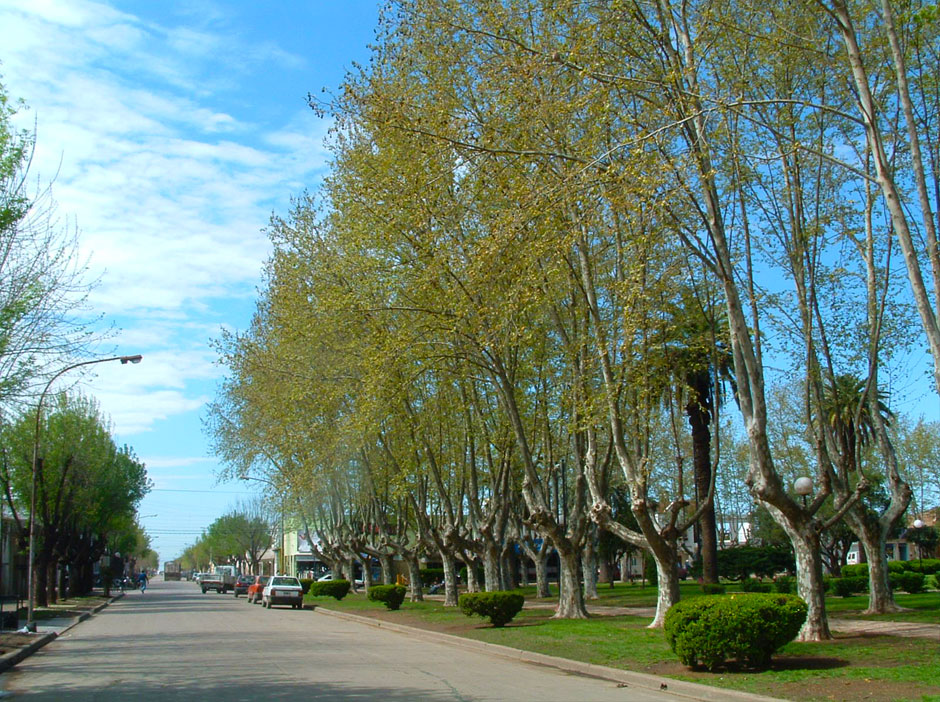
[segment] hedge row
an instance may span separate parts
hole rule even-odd
[[[711,670],[732,659],[758,667],[767,667],[774,652],[796,637],[807,615],[807,606],[803,600],[793,595],[750,593],[731,595],[727,597],[703,597],[680,601],[667,612],[664,625],[666,639],[673,651],[685,665],[694,666],[701,665]]]
[[[744,581],[753,575],[759,578],[768,578],[782,572],[795,572],[795,562],[792,550],[787,547],[766,546],[768,547],[741,546],[732,548],[720,549],[717,554],[717,566],[719,577],[727,579]],[[694,562],[690,572],[695,577],[701,576],[701,560],[699,556]]]
[[[901,572],[889,572],[889,580],[892,590],[900,590],[912,594],[920,593],[925,589],[926,577],[923,573],[917,572],[903,571]],[[868,592],[869,588],[869,579],[867,575],[861,576],[854,576],[838,578],[832,578],[829,582],[829,590],[834,594],[844,597],[848,597],[856,594]]]
[[[740,587],[743,592],[750,593],[771,593],[773,589],[772,582],[763,582],[753,578],[748,578],[740,582]]]
[[[790,594],[794,592],[796,588],[795,578],[792,576],[779,576],[771,581],[763,581],[753,578],[747,578],[741,581],[739,587],[741,591],[749,593],[767,593]],[[706,591],[706,594],[715,594],[715,593]]]
[[[940,559],[917,559],[919,560],[899,561],[888,561],[888,568],[890,573],[916,572],[927,575],[940,573]],[[868,577],[869,567],[869,563],[862,563],[842,566],[841,573],[843,577]]]

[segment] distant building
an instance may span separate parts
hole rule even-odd
[[[907,561],[916,559],[916,546],[903,539],[894,539],[887,542],[885,547],[886,551],[887,560]],[[869,560],[867,558],[862,559],[863,552],[858,541],[852,543],[846,555],[846,564],[853,565]]]
[[[931,554],[923,554],[919,553],[917,544],[911,543],[905,538],[906,530],[902,534],[901,538],[888,540],[885,545],[887,560],[906,561],[915,560],[921,557],[925,558],[934,556]],[[912,528],[915,518],[921,519],[926,526],[936,528],[940,514],[940,508],[934,508],[915,516],[909,516],[907,528]],[[846,562],[851,565],[866,561],[863,552],[858,542],[852,542],[846,557]]]
[[[287,574],[298,577],[311,578],[319,577],[328,571],[329,567],[316,556],[310,542],[307,540],[305,530],[285,531],[283,541],[283,571]],[[313,546],[319,546],[319,537],[315,534],[311,534],[313,541]]]
[[[27,559],[18,546],[17,525],[11,514],[4,509],[0,518],[0,595],[19,595],[26,598],[27,588]]]

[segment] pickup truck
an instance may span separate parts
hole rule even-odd
[[[237,575],[235,566],[217,566],[214,573],[204,574],[200,581],[200,586],[204,595],[209,590],[216,590],[217,593],[223,594],[234,589]]]

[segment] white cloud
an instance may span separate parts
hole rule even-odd
[[[224,43],[221,38],[186,28],[147,27],[127,15],[104,11],[95,3],[80,3],[71,15],[64,4],[49,2],[34,12],[32,22],[8,32],[35,38],[56,31],[58,51],[31,58],[23,47],[6,61],[34,64],[24,73],[28,100],[41,107],[35,170],[49,177],[59,171],[55,194],[63,209],[76,217],[95,273],[107,272],[93,302],[110,309],[109,303],[136,281],[135,305],[143,310],[177,308],[203,296],[225,296],[230,286],[253,285],[268,246],[260,231],[275,203],[283,202],[325,162],[312,121],[301,104],[287,125],[267,135],[227,112],[214,109],[194,87],[196,68],[186,66],[213,54],[207,48]],[[129,84],[129,77],[146,73],[160,75],[162,83]],[[159,51],[148,44],[162,36],[167,38]],[[36,32],[35,20],[53,24]],[[222,133],[230,136],[222,141],[212,138]]]
[[[81,0],[32,0],[28,3],[24,3],[20,0],[0,0],[0,8],[12,10],[23,15],[35,17],[54,24],[75,28],[86,26],[92,22],[99,23],[111,21],[126,16],[107,5]]]
[[[0,0],[0,39],[3,82],[12,97],[24,97],[31,109],[18,117],[23,128],[38,128],[32,175],[56,180],[52,191],[61,215],[80,229],[81,260],[88,258],[91,278],[101,278],[89,298],[92,308],[123,327],[113,340],[117,353],[143,353],[140,365],[101,364],[78,387],[96,397],[121,437],[146,435],[165,421],[183,417],[194,425],[222,372],[207,341],[237,324],[219,314],[226,303],[252,297],[270,244],[262,232],[273,210],[285,210],[289,197],[317,181],[328,157],[321,143],[327,128],[299,99],[289,108],[253,105],[242,95],[241,82],[263,80],[263,72],[276,65],[295,69],[305,61],[269,42],[216,32],[225,15],[198,14],[186,25],[157,24],[99,3],[82,0]],[[203,469],[208,459],[156,457],[146,460],[150,467]]]

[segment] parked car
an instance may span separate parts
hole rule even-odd
[[[331,573],[326,573],[326,574],[318,578],[316,582],[325,582],[330,581],[334,579],[334,575]],[[361,578],[357,578],[354,583],[356,587],[364,587],[364,582]],[[379,582],[379,579],[375,579],[375,582]]]
[[[247,594],[250,585],[254,583],[256,576],[254,575],[239,575],[237,578],[233,587],[234,596],[237,598],[241,594]]]
[[[261,602],[264,587],[266,586],[271,576],[256,576],[254,582],[248,587],[247,594],[248,602],[253,604]]]
[[[264,588],[262,595],[262,605],[267,608],[277,604],[288,604],[297,609],[302,608],[303,588],[298,578],[287,576],[273,576]]]

